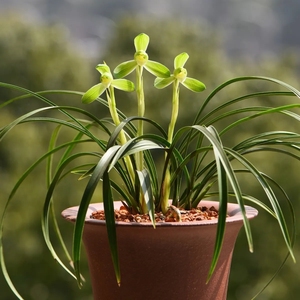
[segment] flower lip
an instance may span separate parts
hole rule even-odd
[[[182,82],[186,79],[187,75],[187,70],[184,68],[180,67],[180,68],[175,69],[174,73],[174,77],[181,82]]]
[[[108,87],[111,83],[113,80],[113,78],[111,74],[112,73],[106,72],[102,74],[101,77],[101,83],[102,83],[106,86]]]
[[[148,62],[148,58],[149,58],[147,53],[145,51],[141,50],[140,50],[135,53],[134,58],[137,64],[141,66],[143,66]]]

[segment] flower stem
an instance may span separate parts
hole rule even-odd
[[[138,116],[140,117],[144,117],[145,109],[144,91],[143,84],[143,77],[142,75],[143,71],[143,67],[139,65],[138,65],[136,69],[137,80],[136,87],[138,106]],[[144,165],[143,160],[143,151],[142,153],[141,151],[136,154],[137,168],[139,171],[143,170]],[[148,209],[146,204],[142,193],[140,193],[140,200],[142,211],[143,213],[147,213]],[[143,120],[138,120],[137,136],[142,136],[143,134]]]
[[[172,112],[171,119],[169,124],[168,133],[168,142],[171,144],[173,140],[173,135],[178,115],[179,107],[179,82],[176,78],[173,84],[173,88],[172,107]]]
[[[137,73],[137,82],[136,87],[138,106],[138,114],[139,118],[144,116],[145,108],[144,91],[143,86],[143,76],[142,78],[143,67],[138,65],[136,69]],[[143,154],[142,152],[138,152],[137,162],[137,166],[138,170],[142,170],[143,168]],[[143,122],[142,120],[138,120],[137,136],[142,136],[143,134]]]
[[[173,136],[176,123],[178,115],[179,107],[179,81],[176,79],[173,84],[172,108],[171,120],[170,121],[168,131],[168,142],[171,144],[173,140]],[[170,164],[169,164],[166,170],[165,177],[163,183],[162,193],[161,204],[161,209],[164,214],[166,214],[169,208],[169,203],[168,203],[170,192],[170,183],[171,179],[170,170]],[[167,155],[166,153],[165,158]]]
[[[114,92],[114,88],[111,86],[109,87],[109,91],[107,94],[108,103],[111,116],[114,123],[117,127],[120,123],[120,121],[118,113],[117,114],[116,104]],[[131,179],[132,184],[134,185],[135,179],[135,173],[130,159],[127,155],[124,159],[127,168]],[[119,134],[120,144],[123,145],[127,142],[127,139],[124,130],[121,130]]]

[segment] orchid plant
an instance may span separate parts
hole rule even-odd
[[[295,122],[300,122],[300,116],[293,109],[300,107],[299,102],[273,106],[253,106],[250,100],[267,96],[300,96],[300,92],[288,84],[272,78],[256,76],[234,78],[222,84],[210,93],[200,106],[192,125],[179,128],[175,127],[180,109],[180,90],[182,86],[196,93],[205,90],[205,85],[197,79],[189,77],[185,66],[189,57],[185,51],[175,57],[173,73],[161,63],[150,60],[147,52],[149,36],[141,32],[134,40],[135,53],[132,60],[121,63],[111,71],[110,67],[104,62],[96,67],[100,74],[100,82],[93,86],[86,93],[60,91],[81,97],[83,103],[88,104],[95,101],[107,108],[110,114],[110,119],[100,119],[88,111],[77,107],[58,105],[47,98],[47,94],[58,94],[57,90],[36,93],[14,85],[0,83],[1,87],[16,90],[25,94],[2,103],[0,108],[16,101],[35,97],[47,106],[28,112],[0,129],[0,142],[16,127],[29,122],[49,122],[57,124],[49,143],[49,150],[25,171],[13,188],[1,218],[0,243],[0,259],[2,270],[7,281],[16,295],[22,299],[11,282],[5,263],[2,244],[3,220],[8,206],[22,182],[43,160],[47,160],[47,179],[48,187],[43,210],[42,227],[46,243],[54,258],[73,276],[81,283],[80,266],[81,243],[86,212],[98,185],[102,183],[102,196],[109,240],[117,281],[121,281],[118,257],[114,205],[114,195],[118,195],[127,209],[133,213],[148,214],[155,228],[155,213],[159,211],[168,214],[171,206],[175,213],[177,221],[181,221],[181,208],[187,210],[198,206],[203,198],[218,197],[220,204],[218,223],[214,253],[208,278],[212,275],[219,257],[225,230],[228,198],[234,198],[240,206],[250,251],[254,250],[250,225],[245,215],[244,201],[249,201],[257,205],[273,216],[278,223],[289,254],[294,260],[293,247],[295,233],[294,212],[287,194],[280,185],[251,162],[246,156],[267,151],[279,153],[300,160],[300,133],[283,130],[266,131],[244,139],[231,148],[223,144],[223,135],[253,119],[266,118],[272,115],[283,115]],[[58,183],[65,177],[67,173],[78,174],[80,180],[88,180],[81,200],[74,232],[73,257],[66,253],[72,264],[73,271],[68,269],[58,256],[51,242],[49,232],[50,222],[49,218],[53,211],[53,194]],[[159,90],[172,85],[172,109],[167,131],[155,121],[145,117],[145,99],[143,77],[144,69],[155,76],[153,86]],[[211,110],[206,109],[223,90],[241,82],[249,83],[251,81],[265,81],[284,87],[285,91],[268,91],[249,93],[218,104]],[[137,115],[128,117],[118,109],[115,89],[127,92],[136,92],[137,104]],[[268,204],[243,192],[237,174],[246,174],[252,176],[265,193]],[[290,208],[293,226],[291,232],[288,228],[285,215],[281,208],[279,197],[286,200]],[[57,143],[60,132],[63,127],[74,129],[76,135],[62,144]],[[92,142],[98,147],[98,151],[94,152],[75,151],[79,145]],[[159,150],[163,153],[163,167],[159,168],[152,151]],[[215,127],[222,121],[234,117],[235,119],[219,132]],[[62,118],[34,115],[52,111],[59,112]],[[90,163],[71,165],[80,158],[93,159]],[[106,138],[99,137],[92,131],[94,127],[100,128]],[[136,83],[124,78],[134,71],[136,75]],[[65,150],[55,166],[53,158],[63,149]],[[155,134],[150,130],[144,130],[145,124],[154,129]],[[61,243],[59,228],[53,223]],[[76,118],[75,113],[84,116]],[[100,98],[104,93],[106,99]],[[242,102],[242,106],[234,106]]]

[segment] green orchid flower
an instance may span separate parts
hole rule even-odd
[[[204,84],[198,80],[193,78],[187,77],[187,71],[184,67],[185,64],[189,57],[188,53],[183,52],[175,57],[174,62],[174,73],[170,76],[166,78],[159,77],[155,79],[155,80],[154,84],[156,88],[160,89],[164,88],[168,86],[172,83],[176,81],[177,81],[190,90],[194,92],[200,92],[204,90],[206,88]]]
[[[114,70],[114,74],[116,78],[122,78],[133,72],[138,66],[144,68],[153,75],[157,77],[166,78],[170,76],[170,71],[167,67],[160,63],[153,61],[149,60],[149,57],[146,51],[148,47],[150,38],[147,34],[142,33],[135,37],[134,42],[135,49],[136,51],[134,55],[134,59],[129,61],[124,62],[118,65]]]
[[[82,98],[82,102],[86,104],[93,102],[95,100],[111,87],[121,90],[129,92],[134,91],[135,87],[133,83],[133,82],[130,81],[125,79],[114,79],[112,74],[108,65],[107,66],[105,62],[102,64],[97,65],[96,69],[100,72],[101,76],[100,77],[100,83],[97,84],[92,87],[84,94]]]

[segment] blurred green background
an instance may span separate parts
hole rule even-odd
[[[246,75],[260,75],[274,77],[286,81],[299,89],[299,61],[296,50],[288,49],[277,56],[267,53],[254,57],[229,55],[222,47],[224,37],[221,31],[204,22],[196,21],[186,21],[176,18],[157,18],[143,16],[125,15],[117,19],[110,34],[102,41],[100,53],[91,55],[87,46],[85,52],[76,44],[67,28],[60,21],[49,23],[42,20],[30,21],[18,13],[1,14],[0,23],[0,81],[16,84],[35,91],[47,89],[67,89],[85,91],[99,79],[99,75],[94,66],[104,60],[113,67],[120,62],[131,58],[134,50],[132,40],[139,32],[145,32],[150,36],[151,40],[148,52],[151,59],[163,62],[172,69],[173,59],[179,53],[185,51],[191,56],[186,66],[190,76],[203,81],[208,87],[204,93],[197,95],[182,90],[180,120],[178,126],[189,123],[200,102],[219,84],[232,77]],[[43,242],[40,226],[40,219],[46,184],[42,174],[44,165],[25,181],[10,207],[5,221],[4,248],[9,273],[17,288],[25,299],[43,300],[50,299],[92,299],[87,265],[84,255],[82,265],[87,282],[80,291],[77,286],[76,282],[64,272],[52,258]],[[286,250],[275,221],[262,212],[252,223],[254,235],[254,253],[250,254],[242,231],[236,245],[229,286],[228,299],[246,300],[255,295],[269,280],[286,255]],[[0,212],[2,212],[8,195],[16,180],[37,156],[47,149],[47,138],[51,132],[51,127],[44,125],[39,128],[27,124],[15,131],[0,148]],[[300,268],[289,259],[283,269],[266,290],[257,299],[293,299],[300,291]],[[269,171],[274,178],[281,178],[284,187],[288,190],[298,216],[300,211],[298,175],[299,166],[287,159],[283,161],[275,158],[272,166],[264,165],[264,158],[260,157],[261,165]],[[163,97],[153,92],[146,108],[147,117],[162,120],[162,124],[167,125],[170,111],[169,90],[165,89]],[[56,201],[57,214],[68,206],[78,204],[82,193],[81,184],[76,179],[64,182]],[[12,118],[33,108],[36,103],[23,101],[14,104],[11,108],[1,110],[0,127]],[[134,96],[126,95],[118,104],[119,109],[125,109],[128,115],[135,114]],[[0,274],[0,299],[7,300],[16,299]],[[69,247],[72,239],[72,225],[61,220],[63,234]],[[263,127],[267,127],[270,123],[260,123],[257,128],[250,127],[237,134],[237,139]],[[59,103],[67,103],[80,106],[80,97],[53,99]],[[15,95],[7,90],[0,89],[0,103]],[[261,87],[255,86],[248,87],[243,85],[231,92],[236,94]],[[300,246],[297,240],[295,250],[296,258],[300,258]],[[150,83],[153,78],[145,73],[145,80]],[[289,124],[283,120],[279,125],[289,128]],[[245,180],[250,191],[254,186]],[[98,107],[92,104],[90,109],[94,112]],[[261,191],[253,191],[257,195],[263,197]],[[272,125],[278,121],[271,120]]]

